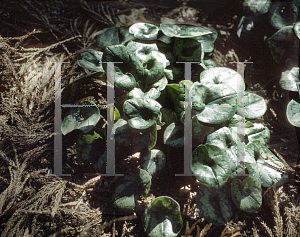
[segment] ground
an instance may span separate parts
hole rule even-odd
[[[53,85],[54,66],[44,62],[60,60],[68,63],[62,65],[62,78],[63,99],[71,103],[89,99],[105,104],[106,82],[90,77],[82,84],[66,88],[70,83],[80,76],[86,75],[88,71],[81,68],[76,63],[83,49],[96,47],[94,38],[99,31],[107,27],[118,25],[128,26],[136,22],[147,22],[158,24],[162,21],[168,23],[185,23],[215,27],[218,32],[213,58],[219,66],[237,69],[228,61],[253,61],[245,67],[245,80],[248,90],[260,95],[266,100],[268,108],[267,113],[260,119],[253,121],[262,123],[270,129],[271,139],[268,146],[277,156],[281,156],[295,171],[299,149],[295,128],[286,120],[285,109],[289,99],[289,93],[280,88],[279,81],[282,68],[274,62],[266,46],[248,46],[236,36],[236,28],[243,14],[240,1],[221,1],[217,5],[213,0],[209,5],[205,0],[200,5],[195,1],[152,1],[151,6],[145,1],[125,1],[96,1],[62,0],[48,1],[26,0],[21,1],[14,0],[0,5],[0,90],[1,94],[0,105],[0,236],[145,236],[138,214],[122,215],[114,211],[110,201],[117,178],[100,176],[91,172],[92,168],[90,164],[79,165],[76,159],[76,139],[64,140],[64,173],[72,174],[71,178],[52,175],[53,159],[54,89]],[[182,160],[178,158],[168,162],[165,171],[154,179],[148,200],[139,200],[143,206],[155,196],[167,195],[173,197],[179,202],[184,222],[184,227],[179,236],[271,236],[270,231],[276,236],[280,236],[276,229],[282,227],[286,236],[292,236],[295,227],[300,224],[299,195],[294,184],[294,171],[290,175],[290,181],[278,189],[270,188],[264,191],[264,204],[258,212],[250,214],[236,210],[232,220],[225,226],[214,226],[200,218],[195,203],[195,195],[198,185],[192,177],[175,177],[174,173],[182,173]],[[170,157],[174,154],[181,154],[175,149],[166,149],[166,154]],[[100,112],[104,116],[100,122],[105,123],[105,109]]]

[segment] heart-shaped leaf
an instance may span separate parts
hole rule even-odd
[[[177,58],[179,62],[200,62],[202,61],[204,56],[204,52],[202,49],[201,43],[194,39],[186,39],[176,38],[175,41],[173,48],[173,53]]]
[[[288,70],[284,72],[282,72],[281,77],[279,82],[282,88],[286,90],[291,91],[298,92],[297,83],[300,83],[299,76],[299,67],[294,67],[290,70]]]
[[[271,5],[271,1],[269,0],[255,0],[257,1],[249,0],[245,0],[243,4],[243,6],[245,10],[249,10],[255,14],[256,15],[261,15],[267,13],[269,10]]]
[[[144,97],[144,93],[141,89],[137,88],[135,88],[129,92],[128,93],[127,95],[128,99],[138,98],[142,98]]]
[[[176,126],[174,122],[170,124],[169,124],[164,133],[164,144],[166,144],[172,147],[183,147],[184,145],[184,129],[183,124],[180,124]]]
[[[135,37],[129,32],[129,28],[127,27],[121,27],[123,26],[119,27],[119,44],[123,44],[123,45],[135,39]]]
[[[125,101],[123,106],[123,110],[126,116],[129,118],[128,123],[130,126],[136,129],[144,129],[148,128],[154,124],[158,118],[162,106],[159,103],[152,99],[138,98],[134,99],[130,99]]]
[[[97,36],[96,39],[98,45],[103,49],[104,49],[109,46],[115,45],[124,44],[136,38],[131,34],[129,33],[129,29],[126,27],[111,27],[101,31]]]
[[[286,113],[287,115],[288,120],[292,125],[296,127],[300,127],[300,103],[296,102],[295,100],[291,100],[288,104]]]
[[[160,27],[162,31],[165,35],[169,37],[186,38],[192,38],[197,37],[208,34],[213,33],[205,28],[188,25],[182,25],[164,24],[160,24]]]
[[[295,35],[293,32],[293,26],[286,26],[277,31],[274,35],[269,38],[268,42],[272,55],[273,59],[278,63],[284,62],[287,58],[288,59],[292,60],[292,65],[297,66],[298,59],[299,45],[299,40]]]
[[[251,142],[257,140],[259,140],[262,144],[267,145],[268,142],[270,138],[270,132],[268,128],[263,125],[258,123],[254,123],[254,124],[248,121],[246,124],[245,128],[246,142],[246,143]]]
[[[142,217],[142,222],[144,227],[144,231],[151,237],[163,236],[170,237],[176,237],[181,230],[183,226],[183,221],[180,212],[180,206],[175,200],[170,197],[165,196],[157,197],[145,211],[144,215]]]
[[[163,91],[168,83],[168,80],[165,75],[163,77],[153,84],[152,83],[151,87],[157,89],[159,91]],[[164,72],[165,74],[165,69]]]
[[[296,22],[295,24],[294,22],[293,29],[293,30],[297,38],[300,39],[300,22]]]
[[[236,178],[232,181],[231,186],[231,194],[234,204],[241,210],[247,212],[251,212],[257,210],[262,204],[262,192],[260,180],[256,178],[251,176],[247,176],[242,182],[241,180]]]
[[[155,44],[145,44],[133,41],[132,41],[127,44],[127,46],[128,50],[137,57],[140,61],[142,63],[146,60],[147,56],[153,51],[159,51],[157,45]]]
[[[205,85],[214,83],[215,84],[224,84],[229,86],[235,90],[238,94],[241,90],[244,91],[244,80],[240,74],[233,70],[228,68],[222,67],[215,67],[203,71],[200,75],[200,82]]]
[[[129,32],[134,35],[137,39],[144,40],[153,40],[157,39],[158,32],[160,28],[152,24],[146,23],[135,23],[129,28]]]
[[[196,202],[198,207],[200,211],[201,216],[204,217],[207,222],[216,225],[220,226],[225,224],[230,221],[233,214],[232,205],[230,199],[230,191],[229,186],[225,185],[219,189],[212,188],[210,187],[200,186],[197,192]]]
[[[123,90],[129,91],[136,87],[136,81],[132,74],[130,73],[123,74],[122,72],[116,72],[115,75],[115,86]]]
[[[157,48],[158,46],[159,52],[160,52],[164,54],[168,61],[167,62],[167,66],[168,66],[175,63],[176,61],[176,57],[174,56],[172,50],[173,52],[173,46],[171,44],[167,44],[159,41],[157,43],[156,41]]]
[[[119,37],[119,32],[118,27],[111,27],[103,30],[97,35],[96,40],[98,45],[103,49],[104,49],[108,46],[116,45],[120,44]]]
[[[269,17],[271,25],[275,28],[279,30],[286,26],[293,24],[297,19],[298,14],[298,10],[296,4],[292,1],[290,2],[276,2],[272,3],[272,4],[269,11]]]
[[[161,111],[162,116],[162,120],[165,124],[167,126],[174,122],[178,121],[178,119],[176,113],[172,110],[168,108],[162,108]]]
[[[230,148],[231,146],[236,145],[236,140],[233,139],[230,129],[226,127],[223,127],[215,131],[207,136],[206,143],[209,144],[217,146],[224,149]]]
[[[188,94],[193,84],[194,83],[188,80],[183,80],[179,82],[178,87],[177,84],[174,88],[173,84],[169,84],[168,87],[168,91],[172,100],[173,104],[175,108],[175,111],[179,120],[183,123],[184,123],[185,117],[185,100],[186,90]]]
[[[161,94],[161,92],[155,88],[152,88],[144,94],[144,98],[149,98],[154,100],[158,99]]]
[[[119,73],[115,78],[115,82],[117,83],[120,77],[121,78],[122,78],[120,72],[121,73],[128,76],[131,78],[130,74],[132,74],[136,81],[143,78],[143,71],[144,73],[143,67],[141,63],[137,57],[129,52],[129,51],[126,46],[120,45],[116,45],[112,46],[108,46],[104,51],[103,56],[102,58],[103,62],[121,62],[123,63],[115,63],[114,68],[116,73]],[[104,63],[103,67],[106,73],[107,73],[107,65],[108,64]],[[110,82],[113,84],[112,80]]]
[[[149,174],[153,176],[159,174],[163,169],[165,165],[166,159],[165,155],[162,151],[155,149],[150,150],[145,156],[142,157],[141,161],[141,165],[142,169],[145,169]]]
[[[155,83],[159,80],[160,80],[162,76],[166,66],[167,60],[164,54],[160,53],[161,52],[152,51],[147,57],[143,63],[144,70],[144,74],[145,78],[144,81],[146,84],[151,84]]]
[[[237,95],[234,89],[229,86],[221,84],[213,84],[205,85],[195,82],[192,87],[190,91],[192,99],[192,104],[193,108],[197,111],[196,115],[199,121],[206,124],[221,124],[225,122],[230,120],[237,111],[236,103],[237,105]]]
[[[67,113],[62,123],[62,134],[65,135],[73,131],[74,130],[78,129],[84,132],[85,133],[87,133],[93,129],[96,125],[100,119],[100,112],[97,106],[93,106],[89,107],[83,107],[71,108]],[[91,101],[89,101],[90,106],[91,105],[95,105],[95,103]]]
[[[151,175],[146,171],[140,168],[137,172],[126,176],[123,178],[123,182],[118,185],[115,189],[115,192],[112,198],[113,200],[114,207],[118,210],[124,212],[133,212],[137,205],[137,199],[142,195],[147,195],[150,189],[151,185]]]
[[[251,142],[245,146],[245,155],[244,164],[249,174],[259,179],[260,179],[260,176],[257,163],[256,161],[259,157],[259,153],[257,148],[255,144]]]
[[[204,143],[204,141],[207,135],[212,133],[214,131],[214,127],[212,126],[208,126],[203,124],[199,122],[196,116],[193,116],[192,119],[192,135],[193,143],[192,147],[195,148],[199,145]]]
[[[171,44],[172,42],[172,38],[165,35],[162,35],[162,36],[158,38],[158,40],[166,44]]]
[[[202,47],[204,53],[212,53],[214,49],[214,42],[216,41],[218,34],[216,30],[214,28],[210,27],[208,30],[212,32],[212,33],[200,36],[200,37],[195,38],[197,41],[201,43]]]
[[[104,70],[101,63],[100,63],[102,60],[103,53],[99,51],[91,49],[86,49],[81,55],[82,57],[83,58],[77,61],[78,65],[86,69],[93,71],[100,72],[104,72]]]
[[[245,117],[249,119],[255,119],[260,117],[264,115],[267,109],[267,106],[265,100],[260,96],[250,92],[245,92],[245,94],[243,98],[244,106],[243,111],[240,110],[242,109],[238,107],[238,109],[237,109],[240,114],[245,113]]]
[[[192,160],[191,169],[193,173],[197,179],[200,183],[206,186],[215,188],[219,188],[224,185],[227,181],[231,172],[230,158],[224,149],[221,148],[214,145],[206,144],[204,145],[200,145],[193,151],[192,156]]]
[[[231,170],[232,172],[236,171],[236,161],[237,163],[236,147],[237,141],[233,137],[230,129],[226,127],[223,127],[209,134],[206,139],[206,144],[209,144],[217,146],[223,149],[228,155],[230,162]]]
[[[115,124],[113,129],[115,142],[116,142],[116,151],[120,151],[121,152],[123,148],[129,149],[133,155],[135,152],[151,150],[155,145],[157,140],[157,133],[156,124],[154,124],[150,127],[147,129],[143,130],[139,130],[135,129],[128,125],[127,121],[123,119],[119,119]]]
[[[107,153],[105,152],[106,148],[106,139],[94,130],[94,134],[93,135],[89,134],[84,134],[79,137],[78,138],[76,143],[77,159],[78,163],[81,164],[85,161],[90,161],[88,162],[94,163],[93,164],[97,171],[102,173],[105,172],[107,159]]]
[[[268,187],[272,185],[273,180],[274,178],[276,183],[281,182],[285,182],[288,178],[285,172],[286,169],[284,164],[266,147],[258,141],[254,141],[253,143],[255,144],[257,153],[256,157],[258,157],[257,161],[258,169],[260,176],[261,185],[264,187]]]

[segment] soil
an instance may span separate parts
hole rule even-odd
[[[246,89],[263,97],[267,103],[268,110],[262,118],[250,121],[261,123],[269,128],[271,137],[267,147],[277,155],[281,156],[294,170],[299,156],[299,141],[295,129],[286,118],[286,107],[291,97],[287,91],[280,88],[279,79],[286,66],[277,64],[273,59],[269,49],[263,41],[243,42],[236,34],[238,24],[243,15],[242,2],[237,0],[231,1],[222,0],[218,3],[204,1],[200,4],[196,1],[151,1],[151,5],[146,1],[95,1],[63,0],[46,1],[28,0],[19,1],[13,0],[0,6],[0,90],[0,228],[1,236],[148,236],[144,233],[140,217],[142,209],[126,215],[115,211],[112,207],[111,198],[119,178],[98,175],[92,164],[87,162],[78,163],[76,149],[78,130],[63,139],[63,173],[72,175],[68,177],[58,177],[52,174],[53,167],[54,119],[53,83],[54,69],[51,65],[45,66],[46,61],[59,60],[70,63],[62,64],[62,103],[76,103],[90,100],[100,104],[105,104],[106,86],[105,76],[100,80],[93,75],[78,83],[71,83],[81,76],[88,75],[88,71],[79,67],[76,62],[84,48],[97,48],[94,38],[101,29],[117,25],[127,26],[137,22],[146,22],[158,24],[162,21],[173,23],[184,23],[213,27],[218,31],[213,58],[219,66],[237,69],[233,61],[248,61],[245,70]],[[180,204],[184,225],[179,236],[254,236],[254,229],[258,229],[259,236],[267,236],[263,222],[272,230],[276,226],[273,200],[279,197],[277,217],[287,219],[284,207],[290,207],[298,218],[295,226],[300,226],[299,195],[294,183],[294,172],[290,173],[290,179],[280,190],[264,189],[263,206],[255,213],[246,213],[235,209],[233,218],[226,226],[210,226],[199,214],[195,201],[195,197],[199,184],[194,178],[174,176],[183,172],[183,150],[164,146],[159,139],[155,148],[163,150],[167,157],[166,167],[160,175],[153,178],[150,193],[146,200],[139,199],[142,208],[156,196],[171,196]],[[134,166],[138,165],[138,158],[133,156],[119,162],[116,166],[117,173],[128,169],[128,162]],[[267,24],[264,18],[254,35],[248,37],[260,37]],[[105,124],[106,110],[102,108],[99,126]],[[276,31],[269,29],[263,33],[269,37]],[[206,228],[208,233],[200,235],[200,231]]]

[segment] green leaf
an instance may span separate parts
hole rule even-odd
[[[233,213],[232,207],[230,199],[230,188],[225,184],[222,188],[218,189],[205,187],[201,185],[197,192],[196,202],[199,209],[202,217],[204,217],[207,222],[219,226],[224,225],[231,220]]]
[[[128,85],[124,85],[125,88],[131,88],[130,90],[134,88],[135,87],[132,87],[134,83],[133,82],[132,76],[134,77],[135,81],[137,81],[143,78],[143,67],[141,63],[138,58],[134,55],[130,53],[126,47],[122,45],[116,45],[114,46],[108,46],[104,51],[102,61],[103,59],[103,62],[123,62],[121,63],[117,63],[114,65],[115,73],[115,80],[116,86],[121,85],[125,79],[125,81],[130,84]],[[108,64],[104,63],[103,67],[106,73],[107,73],[107,65]],[[127,77],[123,78],[122,74],[126,76]],[[115,82],[109,81],[113,84]]]
[[[199,182],[204,185],[210,187],[215,188],[219,188],[223,186],[227,181],[231,172],[231,168],[230,159],[227,153],[221,148],[214,145],[207,144],[203,145],[200,145],[193,151],[192,156],[192,160],[191,169],[193,173]]]
[[[100,134],[96,133],[96,132],[95,130],[93,135],[88,134],[84,135],[83,134],[83,139],[89,144],[93,143],[95,140],[99,139],[103,139]]]
[[[198,62],[200,63],[203,59],[204,55],[204,51],[202,49],[201,43],[194,39],[186,39],[176,38],[175,41],[173,48],[173,54],[178,58],[176,59],[180,62]]]
[[[129,28],[127,27],[119,27],[119,40],[120,44],[124,44],[123,45],[130,41],[134,40],[135,38],[131,33],[130,35]]]
[[[264,187],[268,187],[272,185],[272,182],[274,178],[276,183],[281,182],[281,183],[287,181],[288,177],[285,174],[285,166],[268,148],[263,145],[258,141],[254,141],[253,143],[255,144],[256,148],[258,154],[255,156],[259,157],[257,160],[258,169],[260,176],[261,185]]]
[[[217,63],[212,59],[203,59],[203,62],[205,66],[209,69],[214,67],[218,67]]]
[[[142,169],[146,170],[149,174],[153,176],[158,174],[162,171],[164,167],[166,162],[166,158],[164,153],[161,151],[156,149],[152,149],[154,150],[151,150],[141,158],[141,165]]]
[[[244,90],[244,80],[240,74],[233,70],[228,68],[222,67],[214,67],[203,71],[200,75],[200,82],[205,85],[214,84],[224,84],[229,86],[233,89],[238,93],[239,93],[241,89]]]
[[[166,67],[167,60],[164,54],[160,53],[161,52],[152,51],[147,57],[143,63],[144,71],[144,75],[145,77],[144,82],[147,84],[151,84],[155,83],[159,80],[160,80]]]
[[[231,186],[231,194],[234,204],[241,210],[247,212],[252,212],[258,209],[262,204],[262,192],[260,180],[254,177],[248,176],[242,182],[241,180],[236,178],[232,181]]]
[[[118,210],[126,213],[134,211],[134,210],[137,206],[137,200],[141,195],[143,196],[147,195],[150,189],[151,185],[151,175],[146,171],[142,169],[140,169],[135,173],[130,174],[126,176],[125,176],[120,184],[115,188],[115,192],[112,198],[113,200],[114,207]]]
[[[167,66],[168,66],[175,63],[176,61],[176,59],[172,52],[173,50],[173,48],[171,44],[168,44],[158,41],[157,40],[156,44],[159,50],[159,52],[163,53],[167,59],[168,60],[167,62]]]
[[[173,78],[173,74],[172,70],[168,69],[165,69],[164,72],[164,74],[167,79],[167,80],[171,80],[172,82]]]
[[[237,102],[237,95],[234,89],[229,86],[222,84],[213,84],[205,85],[195,82],[191,88],[192,102],[192,108],[196,111],[196,115],[199,121],[203,123],[212,125],[225,123],[231,119],[237,110],[236,106]]]
[[[257,123],[252,124],[252,123],[248,121],[247,124],[248,126],[245,128],[246,142],[251,142],[257,140],[259,140],[262,144],[267,145],[268,141],[269,143],[270,136],[270,132],[268,128],[261,124]]]
[[[204,53],[212,53],[214,49],[214,42],[216,41],[218,34],[216,30],[213,28],[211,27],[207,29],[212,32],[212,33],[200,36],[200,37],[195,38],[200,44],[201,42],[202,48]]]
[[[128,123],[130,126],[136,129],[145,129],[150,127],[155,123],[159,116],[161,107],[162,107],[159,103],[152,99],[137,98],[135,99],[130,99],[125,101],[123,106],[123,110],[126,116],[129,118]]]
[[[196,116],[193,116],[192,119],[192,136],[193,142],[192,147],[195,148],[199,145],[204,143],[205,140],[207,135],[212,133],[215,129],[213,126],[208,126],[203,124],[199,122]]]
[[[155,88],[152,88],[144,94],[144,98],[149,98],[154,100],[158,99],[161,94],[161,92]]]
[[[279,82],[282,88],[286,90],[291,91],[298,92],[297,83],[300,83],[299,76],[299,67],[294,67],[290,70],[288,70],[284,72],[282,72],[281,77]]]
[[[300,40],[300,22],[296,22],[295,24],[294,22],[293,29],[293,30],[297,38]]]
[[[111,27],[101,31],[96,37],[96,41],[99,46],[103,49],[104,49],[109,46],[115,45],[124,44],[134,39],[135,39],[135,37],[129,33],[129,29],[126,27]]]
[[[296,102],[295,100],[291,100],[288,104],[286,113],[287,115],[288,120],[292,125],[296,127],[300,127],[300,103]]]
[[[171,44],[172,42],[172,38],[165,35],[163,35],[159,38],[158,39],[158,40],[166,44]]]
[[[151,87],[157,89],[159,91],[160,91],[164,90],[168,83],[168,79],[164,76],[163,77],[153,84],[152,83]],[[165,71],[164,72],[165,74]]]
[[[184,65],[182,63],[178,64],[176,63],[175,65],[175,63],[171,65],[172,75],[172,77],[174,81],[183,80],[184,78]]]
[[[107,28],[101,31],[96,37],[97,44],[103,49],[104,49],[108,46],[116,45],[120,44],[119,36],[119,32],[118,27],[109,27],[111,28]]]
[[[128,213],[133,212],[137,205],[137,200],[139,196],[139,191],[135,183],[131,182],[126,182],[122,184],[121,184],[115,188],[115,192],[113,198],[113,207],[122,212]]]
[[[245,156],[244,163],[249,174],[254,176],[255,177],[260,179],[260,176],[257,163],[256,160],[260,157],[257,146],[254,143],[250,142],[245,147]]]
[[[102,59],[103,53],[99,51],[91,49],[88,49],[81,53],[82,59],[78,60],[77,63],[79,66],[92,71],[99,72],[104,72],[104,70],[101,63],[100,63]]]
[[[163,108],[161,109],[162,117],[162,121],[165,122],[166,127],[167,126],[174,122],[178,121],[178,119],[176,113],[172,110],[168,108]]]
[[[273,2],[269,11],[269,20],[272,26],[277,29],[281,29],[286,26],[292,25],[297,20],[299,4],[297,8],[297,5],[294,3],[298,0],[294,0],[289,2]]]
[[[243,4],[245,10],[249,10],[248,9],[256,15],[261,15],[267,13],[269,10],[271,5],[271,1],[269,0],[258,0],[254,1],[250,0],[245,0]]]
[[[177,91],[176,89],[172,89],[177,87],[177,84],[176,86],[172,88],[172,85],[174,84],[168,84],[171,86],[169,87],[170,93],[176,93],[171,98],[173,97],[172,101],[174,105],[175,109],[175,111],[179,120],[183,123],[184,123],[185,117],[185,101],[186,89],[188,94],[193,84],[193,82],[189,80],[183,80],[179,82]]]
[[[128,99],[138,98],[142,98],[144,97],[144,93],[141,89],[137,88],[135,88],[129,92],[128,93],[127,95]]]
[[[115,72],[115,86],[123,90],[129,91],[136,87],[136,81],[133,75],[129,73],[124,74],[121,72]]]
[[[100,119],[100,112],[97,106],[92,106],[90,107],[83,107],[71,108],[67,113],[62,123],[62,134],[65,135],[73,131],[74,130],[78,129],[84,132],[85,133],[87,133],[93,129],[96,125]],[[88,101],[90,105],[96,105],[92,101]]]
[[[133,41],[132,41],[127,44],[127,46],[128,50],[137,57],[140,61],[142,63],[146,60],[147,56],[153,51],[159,52],[157,45],[155,44],[145,44]]]
[[[183,221],[180,212],[180,206],[175,200],[170,197],[166,196],[160,196],[162,197],[157,197],[145,211],[144,215],[142,215],[142,221],[145,232],[151,237],[163,236],[170,237],[176,237],[182,229],[183,225]]]
[[[299,45],[299,40],[295,35],[293,32],[293,26],[286,26],[277,31],[275,34],[268,39],[268,43],[272,54],[273,59],[278,63],[280,63],[288,59],[292,60],[292,65],[297,66],[298,59]]]
[[[94,168],[99,172],[105,172],[107,159],[106,146],[106,139],[103,139],[100,134],[98,134],[94,129],[94,135],[88,134],[79,136],[76,142],[77,160],[79,164],[82,164],[82,162],[87,161],[93,164]]]
[[[245,117],[248,119],[255,119],[260,117],[264,115],[267,109],[267,106],[265,100],[260,96],[250,92],[245,92],[244,99],[243,97],[244,107]],[[242,112],[240,108],[238,106],[238,109],[237,109],[240,114],[242,114]]]
[[[152,24],[146,23],[134,23],[129,29],[129,33],[133,34],[137,39],[144,40],[153,40],[157,39],[158,32],[160,28]]]
[[[150,127],[148,129],[140,130],[135,129],[128,125],[127,121],[121,118],[115,124],[113,128],[115,142],[116,144],[116,151],[122,151],[122,149],[126,149],[130,150],[133,155],[135,152],[146,151],[150,150],[155,146],[157,139],[157,134],[156,123],[155,123]]]
[[[212,32],[204,28],[200,27],[193,26],[189,25],[182,25],[164,24],[160,24],[160,27],[162,31],[165,35],[169,37],[186,38],[192,38],[197,37],[211,33]]]
[[[184,145],[184,129],[183,124],[178,125],[176,126],[174,122],[170,124],[169,124],[164,133],[164,144],[166,144],[172,147],[183,147]]]
[[[206,144],[209,144],[217,146],[223,149],[227,154],[229,158],[230,162],[231,171],[234,172],[236,171],[236,161],[237,163],[236,147],[237,141],[233,137],[230,129],[226,127],[223,127],[219,129],[208,135],[207,136],[206,140]]]
[[[114,110],[114,121],[116,121],[120,119],[121,117],[120,113],[117,107],[115,107]]]

